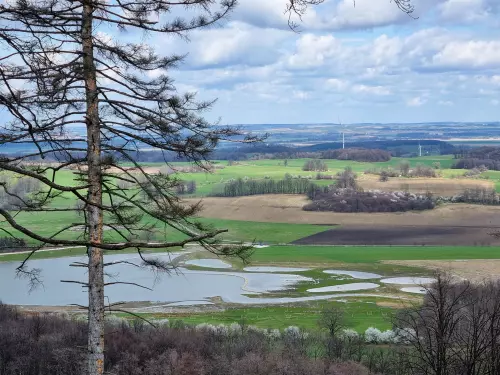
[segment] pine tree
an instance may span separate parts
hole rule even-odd
[[[0,44],[3,52],[0,61],[0,107],[9,114],[0,128],[0,144],[34,145],[32,152],[16,156],[3,156],[0,160],[0,170],[8,171],[14,178],[25,177],[39,181],[44,187],[28,198],[18,197],[22,202],[14,210],[0,207],[0,214],[15,231],[5,231],[11,235],[23,234],[39,244],[33,253],[46,244],[87,247],[88,263],[77,264],[88,269],[88,281],[80,282],[88,291],[88,374],[96,375],[104,373],[104,310],[105,266],[102,252],[136,248],[145,264],[158,270],[169,271],[169,265],[157,259],[143,255],[142,248],[169,248],[196,242],[213,253],[247,258],[248,247],[221,245],[218,235],[225,232],[204,227],[189,218],[199,210],[199,205],[185,206],[175,195],[176,179],[165,174],[149,175],[136,160],[141,148],[147,147],[175,154],[201,164],[221,140],[241,135],[239,129],[212,125],[202,117],[203,112],[210,109],[212,102],[197,101],[193,93],[178,95],[173,80],[166,74],[183,60],[181,55],[161,56],[142,40],[136,42],[104,34],[108,29],[127,30],[129,35],[135,33],[177,35],[184,36],[189,31],[215,24],[233,10],[237,0],[221,0],[218,4],[212,0],[166,1],[162,0],[13,0],[0,4]],[[74,221],[48,235],[22,224],[17,218],[21,211],[44,213],[75,212]],[[166,233],[156,233],[160,226],[184,233],[186,240],[170,242]],[[168,19],[170,13],[187,7],[198,14],[191,19]],[[37,272],[28,268],[29,255],[18,269],[19,274],[29,277],[31,282],[37,282]],[[77,182],[64,184],[58,177],[62,170],[73,169]],[[57,197],[76,199],[79,203],[71,207],[52,204]],[[84,234],[78,238],[68,239],[67,232],[76,226],[85,228]],[[116,236],[103,236],[104,225],[114,231]],[[7,195],[16,195],[7,184],[0,184]],[[140,239],[148,236],[144,233],[155,236],[155,243]],[[133,171],[124,167],[122,161],[135,165]],[[257,139],[247,136],[244,140],[250,142]],[[85,133],[74,132],[79,126]]]

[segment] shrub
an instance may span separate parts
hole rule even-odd
[[[380,173],[379,181],[383,182],[387,182],[389,179],[389,175],[387,171],[383,170]]]
[[[20,239],[11,237],[0,237],[0,252],[4,252],[17,251],[25,250],[28,246],[26,241],[24,239]]]
[[[338,188],[345,189],[357,189],[357,175],[353,172],[351,167],[347,167],[343,170],[345,171],[339,172],[337,173],[335,186]]]
[[[437,177],[437,175],[436,170],[431,167],[427,166],[423,164],[419,163],[420,164],[417,164],[415,168],[409,171],[406,175],[406,176],[411,177],[424,177],[433,178]]]
[[[302,169],[304,171],[327,171],[328,167],[324,161],[317,159],[313,160],[310,160],[306,161]]]
[[[382,338],[382,333],[379,329],[371,327],[369,327],[365,332],[364,334],[365,340],[367,343],[377,344],[383,341]]]
[[[418,195],[407,192],[392,192],[372,191],[362,192],[351,189],[339,189],[335,187],[331,187],[322,190],[319,188],[313,189],[308,193],[308,197],[313,201],[304,206],[302,210],[311,211],[355,212],[401,212],[413,210],[422,210],[433,209],[435,206],[435,201],[429,195]]]

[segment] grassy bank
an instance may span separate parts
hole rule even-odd
[[[344,312],[347,327],[363,332],[369,327],[375,327],[382,330],[391,328],[390,319],[395,310],[387,307],[382,307],[375,304],[373,300],[369,299],[362,302],[353,301],[343,302],[325,302],[313,304],[306,306],[284,306],[262,307],[232,308],[219,312],[206,311],[202,313],[184,314],[140,314],[146,318],[178,320],[191,324],[199,324],[204,323],[229,325],[233,323],[243,323],[263,328],[275,328],[282,329],[292,325],[307,329],[318,329],[317,321],[322,308],[326,305],[341,308]],[[122,317],[128,317],[124,313]]]

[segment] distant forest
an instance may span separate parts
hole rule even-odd
[[[311,158],[317,158],[365,161],[369,162],[386,161],[392,157],[418,157],[419,143],[422,147],[424,155],[437,155],[454,154],[456,159],[466,156],[469,148],[463,146],[457,147],[446,142],[434,140],[393,140],[389,141],[372,141],[348,143],[344,151],[342,143],[323,143],[306,146],[293,147],[274,143],[262,143],[250,145],[242,145],[235,147],[219,147],[206,158],[210,160],[232,160],[236,161],[256,159],[289,159],[306,157]],[[151,150],[142,150],[135,155],[136,162],[170,162],[189,161],[184,155],[173,152],[163,152]],[[47,155],[45,161],[63,161],[67,157],[66,153]],[[353,156],[353,150],[363,150],[364,154],[357,152]],[[119,161],[120,155],[116,152],[115,158]],[[17,153],[9,153],[13,156]],[[78,157],[77,153],[72,156]],[[37,160],[35,156],[32,160]]]
[[[462,157],[467,149],[463,147],[458,148],[446,142],[434,140],[403,140],[401,141],[385,141],[355,142],[346,144],[346,149],[342,150],[342,143],[325,143],[308,146],[291,147],[279,144],[267,144],[263,143],[236,147],[218,148],[207,158],[213,160],[231,160],[236,161],[256,159],[283,159],[306,158],[316,158],[350,160],[373,162],[390,160],[390,157],[418,157],[419,142],[425,155],[439,155],[454,154],[456,158]],[[137,155],[140,162],[187,161],[182,155],[154,152],[156,151],[144,151]],[[364,150],[362,154],[359,150]]]
[[[461,159],[454,163],[452,168],[459,169],[472,169],[479,168],[483,170],[500,170],[500,147],[485,146],[469,150],[463,155]]]

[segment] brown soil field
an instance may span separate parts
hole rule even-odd
[[[303,211],[302,206],[308,201],[306,197],[295,195],[259,195],[252,196],[229,198],[217,198],[209,197],[202,200],[203,209],[198,215],[202,217],[249,221],[338,225],[386,226],[445,226],[449,227],[472,226],[486,228],[500,228],[500,206],[487,206],[464,204],[453,204],[443,205],[433,210],[395,213],[351,213],[317,212]],[[186,199],[186,202],[195,203],[200,199]]]
[[[434,270],[439,270],[444,272],[448,272],[459,277],[467,279],[476,282],[480,282],[492,279],[500,279],[500,260],[490,259],[486,260],[456,260],[444,261],[422,260],[392,261],[382,261],[382,263],[387,264],[401,265],[406,266],[421,267]]]
[[[292,244],[303,245],[412,245],[417,246],[424,245],[447,246],[481,246],[500,245],[500,239],[491,236],[490,233],[499,229],[468,226],[393,226],[384,226],[370,227],[355,225],[351,225],[346,227],[343,226],[338,228],[318,233],[292,242]]]
[[[361,175],[358,181],[360,186],[365,190],[401,191],[408,191],[414,193],[422,193],[431,192],[435,195],[448,196],[452,196],[460,193],[467,189],[479,187],[493,190],[494,184],[490,181],[474,179],[456,179],[434,178],[391,178],[386,182],[379,182],[378,176],[370,175]]]

